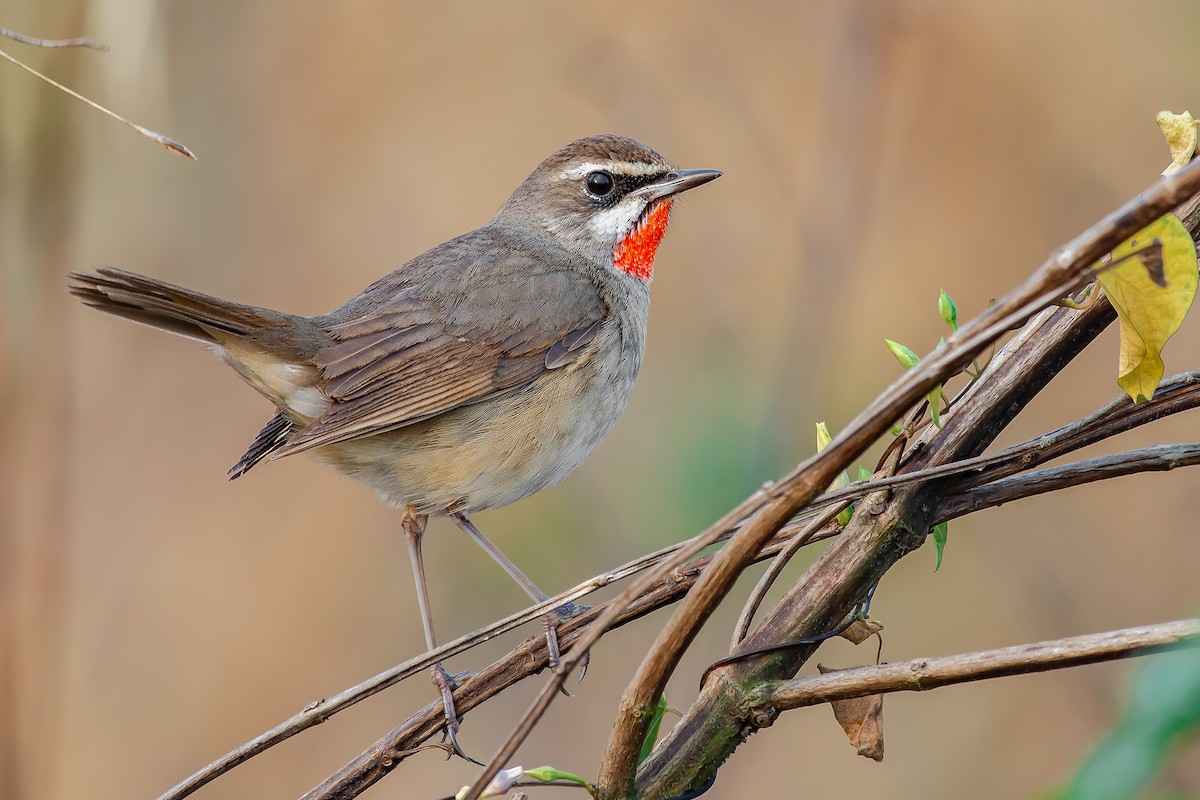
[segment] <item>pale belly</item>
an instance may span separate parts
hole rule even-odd
[[[397,430],[315,450],[313,455],[348,476],[371,486],[385,502],[401,507],[412,504],[420,513],[472,512],[506,505],[561,481],[585,460],[616,422],[629,398],[641,359],[640,347],[635,357],[622,359],[612,331],[604,332],[581,360],[545,374],[533,383],[494,400],[478,403]]]

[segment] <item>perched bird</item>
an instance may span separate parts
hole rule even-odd
[[[232,302],[110,267],[71,275],[71,293],[96,309],[206,343],[278,410],[230,472],[235,479],[262,461],[305,452],[373,488],[384,501],[403,510],[402,527],[410,553],[427,646],[436,647],[420,544],[430,515],[446,514],[500,564],[536,602],[548,598],[469,521],[469,514],[514,502],[562,480],[585,460],[613,425],[627,403],[642,362],[654,261],[676,194],[717,178],[718,170],[677,170],[650,148],[624,136],[602,135],[576,140],[549,156],[522,182],[490,223],[426,251],[382,278],[341,307],[323,316],[304,317]],[[448,737],[458,752],[452,678],[439,663],[432,672],[444,702]],[[570,605],[548,615],[546,630],[552,665],[558,663],[556,624],[576,610]]]

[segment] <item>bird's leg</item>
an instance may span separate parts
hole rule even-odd
[[[462,530],[498,563],[515,582],[536,602],[543,602],[549,599],[504,553],[485,537],[463,513],[450,511],[449,515]],[[543,624],[548,647],[549,663],[552,669],[557,669],[560,658],[560,652],[556,628],[564,621],[587,611],[590,607],[567,603],[543,615]],[[589,658],[585,655],[581,668],[580,681],[586,672]]]
[[[411,506],[407,506],[402,517],[402,527],[409,552],[417,593],[418,602],[428,650],[433,650],[436,645],[421,546],[428,518],[425,514],[417,514]],[[457,740],[459,721],[451,693],[457,684],[439,661],[431,669],[432,680],[440,693],[444,709],[446,735],[455,753],[468,761],[478,764],[476,760],[465,754]]]

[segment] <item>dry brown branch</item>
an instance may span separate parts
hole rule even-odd
[[[898,559],[922,544],[941,497],[952,487],[945,481],[934,481],[923,487],[907,487],[867,499],[842,535],[734,653],[750,653],[785,642],[808,639],[830,628],[851,609]],[[1080,314],[1049,310],[1027,325],[995,356],[983,380],[974,385],[940,431],[930,431],[918,442],[901,471],[920,470],[977,455],[1047,383],[1113,319],[1112,310],[1099,304]],[[816,648],[811,645],[727,666],[714,671],[697,701],[638,770],[637,793],[647,798],[670,797],[704,784],[714,770],[763,720],[749,717],[738,708],[762,681],[792,677]],[[1197,227],[1194,199],[1179,214],[1193,232]],[[628,786],[602,783],[601,789],[614,797],[631,791]],[[613,737],[621,737],[620,722]]]
[[[1134,207],[1130,206],[1120,214],[1105,220],[1102,227],[1108,228],[1113,241],[1129,233],[1146,219],[1163,209],[1154,204],[1168,204],[1182,193],[1190,190],[1190,186],[1194,186],[1195,174],[1194,168],[1184,173],[1176,174],[1176,181],[1180,175],[1188,174],[1191,184],[1186,186],[1160,186],[1149,196],[1142,198],[1149,205]],[[770,493],[761,492],[732,511],[717,525],[679,551],[673,554],[673,564],[667,567],[659,566],[656,572],[660,573],[668,571],[688,554],[692,553],[727,534],[727,529],[740,522],[757,509],[760,509]],[[924,369],[919,369],[910,375],[920,373],[916,376],[931,381],[938,377],[937,369],[943,369],[948,373],[954,368],[949,361],[949,354],[953,354],[955,350],[969,350],[962,342],[980,347],[985,347],[986,337],[977,340],[966,337],[971,330],[971,326],[965,326],[953,343],[952,347],[940,351],[941,359],[934,357],[925,361]],[[601,624],[587,634],[585,647],[595,642],[606,626],[620,614],[619,608],[639,594],[644,587],[648,587],[656,576],[652,575],[645,578],[626,589],[622,596],[608,606],[601,617]],[[565,678],[564,674],[556,677],[527,716],[526,725],[518,731],[494,761],[492,766],[496,766],[507,757],[504,751],[516,746],[516,742],[528,733],[528,727],[553,699],[552,694]],[[1074,252],[1078,258],[1092,257],[1087,248],[1098,249],[1109,241],[1088,243],[1081,239],[1077,242],[1075,247],[1065,252]],[[995,308],[985,317],[995,323],[985,329],[989,336],[998,336],[1005,329],[996,330],[995,319],[1001,314]],[[582,652],[582,648],[576,647],[566,660],[564,673],[568,671],[577,664],[578,652]],[[340,772],[343,777],[355,773],[366,777],[359,762]],[[901,381],[901,385],[906,385],[912,394],[923,390],[924,386],[918,384],[917,389],[913,390],[912,383],[914,379],[910,377]],[[1031,313],[1034,306],[1032,302],[1016,309],[1016,319],[1022,314]],[[358,784],[360,790],[384,773],[388,766],[376,772],[376,776]],[[1001,323],[1008,326],[1013,325],[1015,318],[1002,318]],[[486,774],[475,788],[476,792],[491,776]],[[1036,297],[1035,302],[1048,302],[1050,295]],[[839,450],[834,449],[824,452],[823,458],[828,458]],[[354,796],[351,794],[336,793],[342,796]],[[370,759],[370,753],[366,753],[365,758]],[[839,441],[845,441],[846,433]],[[1014,303],[1010,303],[1003,308],[1009,307]],[[815,460],[820,463],[821,458]]]
[[[408,751],[414,744],[438,733],[441,725],[441,707],[435,703],[426,707],[385,736],[352,762],[305,795],[305,800],[354,797],[400,763],[398,754]],[[480,674],[480,678],[464,684],[455,702],[473,708],[522,679],[545,668],[544,638],[534,637]],[[708,555],[689,562],[642,596],[620,616],[614,628],[677,601],[692,587],[714,556]],[[1046,472],[1064,471],[1076,467],[1077,481],[1063,486],[1155,468],[1161,462],[1145,449],[1092,461],[1118,461],[1125,457],[1138,467],[1127,470],[1102,469],[1099,475],[1084,462]],[[595,609],[586,616],[571,621],[564,628],[563,643],[574,643],[578,629],[589,624],[601,609]],[[794,539],[794,535],[781,535],[767,545],[757,560],[761,561],[776,555]],[[1186,460],[1190,463],[1200,463],[1200,445],[1186,445],[1188,452]],[[823,525],[821,538],[829,538],[837,534],[839,525]],[[1006,502],[1018,498],[1016,486],[1005,492]],[[948,505],[975,490],[967,489],[964,494],[948,498]],[[1032,490],[1043,482],[1036,480],[1028,484]]]
[[[1100,457],[1041,471],[981,484],[945,498],[932,518],[935,524],[1016,500],[1073,487],[1092,482],[1149,471],[1165,471],[1200,464],[1200,442],[1171,445],[1162,445]],[[831,504],[832,511],[819,518],[820,525],[807,525],[774,559],[770,568],[755,586],[736,623],[731,647],[736,647],[748,633],[752,620],[767,592],[790,559],[801,548],[838,532],[839,526],[830,525],[831,518],[844,507],[839,504]],[[994,470],[1011,469],[1014,459],[999,459],[991,463]],[[977,484],[990,476],[985,470],[972,476],[969,483]],[[793,529],[794,522],[781,529],[781,533]],[[968,462],[954,462],[951,466],[962,466]],[[938,469],[925,471],[952,474]],[[913,478],[914,474],[899,477]],[[901,485],[912,480],[892,484]],[[977,463],[988,459],[975,459]]]
[[[775,712],[868,695],[904,691],[920,691],[972,681],[1058,669],[1149,654],[1166,650],[1200,646],[1200,619],[1191,619],[943,657],[913,659],[908,661],[850,668],[815,676],[763,684],[760,688],[763,706],[768,706]]]
[[[857,499],[877,491],[909,485],[919,481],[960,476],[954,485],[969,484],[976,486],[1016,474],[1145,424],[1196,406],[1200,401],[1200,370],[1164,378],[1152,401],[1135,404],[1125,395],[1121,395],[1086,417],[1043,435],[990,454],[968,458],[892,476],[872,478],[871,483],[859,483],[819,496],[808,508],[821,508],[829,504]]]
[[[765,510],[732,539],[672,617],[626,691],[601,768],[599,783],[602,798],[615,798],[633,795],[635,769],[649,711],[686,646],[758,548],[906,409],[1000,335],[992,322],[998,317],[1011,325],[1022,323],[1068,285],[1080,283],[1100,256],[1149,222],[1193,196],[1200,184],[1190,184],[1167,191],[1160,183],[1080,236],[1035,272],[1026,283],[983,316],[967,324],[909,373],[922,390],[915,398],[904,391],[913,385],[902,380],[861,414],[824,452],[803,464],[784,481]],[[899,489],[878,513],[856,514],[848,529],[744,643],[745,651],[821,633],[845,615],[895,561],[922,543],[936,504],[926,488]],[[1048,310],[1029,324],[993,360],[985,374],[937,434],[922,442],[906,468],[919,469],[979,454],[1016,413],[1112,319],[1112,309],[1097,307],[1077,315]],[[715,671],[700,698],[637,771],[637,792],[649,797],[670,797],[702,784],[754,727],[743,716],[724,716],[742,693],[763,680],[792,676],[814,648],[810,647]],[[908,400],[901,408],[888,402],[897,397]],[[1195,163],[1175,175],[1197,171]],[[510,758],[510,747],[499,754]]]
[[[844,532],[734,653],[751,653],[785,642],[808,639],[835,626],[898,559],[922,545],[945,481],[935,481],[923,486],[907,486],[866,498]],[[976,455],[1051,378],[1083,348],[1114,317],[1110,308],[1098,304],[1086,312],[1046,311],[1028,325],[996,355],[985,376],[961,402],[942,430],[917,443],[903,469],[920,469]],[[813,644],[722,667],[712,672],[697,701],[638,771],[638,791],[651,798],[675,796],[706,781],[709,775],[697,772],[697,763],[720,764],[764,719],[748,716],[740,710],[748,694],[764,681],[791,678],[817,647]]]
[[[939,523],[1009,502],[1088,483],[1147,471],[1167,471],[1182,467],[1200,464],[1200,442],[1169,445],[1160,445],[1092,459],[990,483],[947,497],[938,507],[935,518]]]
[[[893,488],[939,477],[960,477],[954,493],[948,495],[935,516],[936,522],[1042,491],[1051,482],[1058,488],[1174,464],[1192,463],[1199,445],[1176,445],[1168,455],[1162,448],[1150,448],[1063,466],[992,485],[994,479],[1009,476],[1131,428],[1200,405],[1200,375],[1199,371],[1165,379],[1152,401],[1134,406],[1124,394],[1081,420],[994,454],[890,478],[880,478],[820,497],[812,506],[824,506],[826,498],[855,499],[882,485]],[[311,704],[301,712],[210,764],[162,795],[159,800],[180,800],[246,760],[413,674],[422,673],[432,662],[458,654],[541,616],[546,608],[572,601],[649,568],[682,547],[679,543],[641,557],[572,588],[543,603],[510,616],[406,662],[327,699]],[[309,796],[352,796],[395,767],[414,743],[437,733],[440,708],[430,705],[396,728],[356,760],[320,786]],[[544,648],[519,647],[491,667],[507,677],[502,681],[471,681],[458,690],[464,708],[480,704],[501,691],[544,668]],[[615,628],[678,600],[694,582],[712,555],[689,562],[640,596],[614,624]],[[794,542],[813,521],[811,515],[792,520],[760,553],[757,560],[769,559]],[[569,623],[563,630],[563,644],[574,642],[575,630],[585,625],[599,613],[598,609]],[[840,531],[839,524],[823,524],[808,543],[829,539]],[[512,670],[515,662],[527,665],[526,670]],[[537,636],[531,644],[545,641]]]

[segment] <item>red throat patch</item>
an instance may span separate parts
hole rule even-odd
[[[652,277],[655,254],[665,234],[673,198],[667,197],[656,201],[614,251],[614,265],[625,273],[648,282]]]

